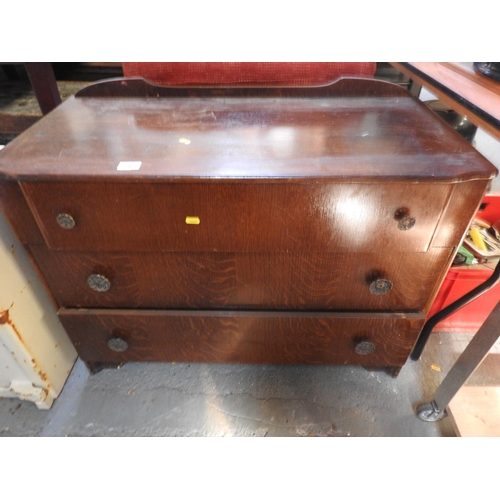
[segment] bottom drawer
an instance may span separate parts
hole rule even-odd
[[[301,364],[350,364],[368,366],[403,366],[425,321],[424,314],[362,313],[325,313],[246,311],[193,311],[60,309],[60,318],[82,359],[87,362],[118,363],[136,361]]]

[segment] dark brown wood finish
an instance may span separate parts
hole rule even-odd
[[[42,244],[44,240],[33,215],[28,206],[19,185],[15,180],[4,178],[0,175],[0,207],[16,236],[21,243],[25,243]]]
[[[403,366],[459,244],[496,170],[450,127],[401,89],[381,82],[346,79],[325,87],[310,89],[157,89],[142,81],[116,81],[91,87],[68,100],[0,151],[0,195],[4,212],[35,263],[82,358],[91,368],[132,361],[176,361],[286,363],[335,363],[394,368]],[[141,162],[138,170],[117,169],[122,161]],[[103,97],[117,91],[122,97]]]
[[[490,183],[478,182],[471,182],[457,183],[453,185],[453,191],[438,225],[437,229],[431,242],[431,247],[450,247],[457,246],[462,240],[483,200],[484,194]]]
[[[307,180],[344,182],[403,181],[419,182],[431,179],[435,182],[456,182],[473,179],[492,179],[497,170],[450,127],[424,106],[410,98],[392,97],[337,97],[326,98],[226,98],[82,99],[70,98],[37,124],[7,145],[0,156],[0,170],[17,179],[92,180],[162,182],[175,180],[191,182],[197,179],[231,181],[280,179],[289,182]],[[138,171],[121,171],[116,168],[121,161],[139,161],[143,163]]]
[[[60,316],[81,358],[88,362],[164,361],[177,362],[326,364],[361,364],[367,366],[403,366],[414,343],[415,335],[419,332],[425,320],[422,314],[409,315],[383,314],[378,315],[330,313],[331,314],[258,312],[237,313],[210,311],[130,311],[80,310],[62,309]],[[112,351],[107,344],[113,337],[126,341],[127,347],[123,352]],[[362,342],[373,343],[374,351],[368,354],[358,354],[355,347]]]
[[[149,308],[206,308],[331,310],[426,311],[430,305],[428,301],[436,285],[436,279],[452,258],[451,249],[438,249],[423,253],[380,252],[376,253],[249,253],[199,252],[166,253],[104,253],[52,252],[43,247],[32,246],[31,250],[60,306],[68,307]],[[92,274],[99,274],[110,280],[110,289],[105,292],[94,291],[87,285],[87,278]],[[392,290],[378,296],[370,291],[370,285],[377,277],[391,281]]]
[[[297,97],[304,97],[309,98],[322,97],[410,97],[409,92],[400,86],[377,80],[357,77],[341,78],[328,84],[310,87],[270,87],[265,85],[250,87],[228,87],[223,85],[190,87],[182,86],[171,87],[153,84],[142,78],[134,77],[127,78],[117,78],[100,81],[87,86],[76,94],[76,98],[128,98],[193,97],[197,98],[206,97],[221,97],[226,98],[243,97],[247,98],[254,97],[284,98]]]
[[[335,183],[330,181],[319,183],[194,183],[49,183],[22,183],[22,188],[50,248],[61,250],[137,251],[244,252],[332,251],[386,251],[388,243],[397,251],[425,252],[454,185],[423,182],[418,184],[404,183]],[[62,212],[73,216],[76,225],[70,230],[61,228],[56,218]],[[404,217],[413,219],[414,226],[402,231],[400,222]],[[186,217],[199,218],[199,224],[186,224]],[[460,241],[456,238],[447,245],[456,245]]]
[[[26,69],[41,110],[44,115],[48,113],[58,106],[62,101],[57,84],[52,65],[50,62],[32,62],[30,63],[25,63]]]

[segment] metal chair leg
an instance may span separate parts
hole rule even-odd
[[[429,403],[425,403],[417,407],[417,416],[421,419],[427,421],[436,421],[442,419],[446,414],[446,408],[459,390],[467,381],[481,363],[500,336],[500,300],[490,315],[473,338],[436,391],[434,400]]]
[[[486,280],[486,281],[469,292],[462,297],[428,319],[423,328],[409,357],[414,361],[419,360],[422,354],[424,348],[431,334],[434,327],[441,321],[456,311],[470,303],[500,282],[500,260],[497,264],[491,277]]]

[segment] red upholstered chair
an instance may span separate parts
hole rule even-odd
[[[341,77],[350,76],[370,78],[374,76],[376,68],[376,62],[236,62],[135,62],[122,62],[124,77],[141,77],[154,84],[169,86],[278,86],[315,86],[327,84]]]

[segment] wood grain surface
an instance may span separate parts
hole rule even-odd
[[[423,104],[410,98],[392,97],[334,97],[330,98],[234,98],[188,98],[128,99],[108,98],[69,99],[32,127],[7,145],[0,155],[0,172],[18,179],[42,178],[135,180],[168,179],[316,179],[329,178],[341,180],[406,179],[419,180],[432,177],[435,182],[495,177],[497,170],[464,139]],[[120,161],[141,161],[140,170],[124,172],[116,169]]]
[[[288,253],[106,253],[52,252],[41,246],[32,246],[31,250],[60,307],[169,308],[319,309],[419,311],[426,310],[437,285],[443,269],[447,267],[452,254],[451,249],[437,249],[424,253],[312,253],[308,254]],[[100,273],[111,281],[111,288],[106,292],[94,292],[87,284],[87,276]],[[384,295],[375,295],[369,291],[369,283],[377,277],[392,281],[392,289]]]
[[[60,319],[67,330],[81,358],[88,362],[164,361],[175,362],[263,363],[322,364],[360,364],[368,366],[403,366],[425,319],[423,315],[359,315],[335,313],[329,314],[297,313],[233,312],[200,311],[196,314],[180,311],[106,311],[60,310]],[[112,351],[106,344],[111,338],[119,338],[128,343],[128,349],[123,352]],[[355,346],[363,341],[372,343],[376,349],[370,354],[356,354]]]
[[[143,82],[116,81],[93,87],[66,101],[0,151],[0,192],[2,207],[35,264],[82,359],[90,366],[135,361],[290,363],[334,363],[397,368],[404,365],[456,250],[497,169],[427,107],[396,86],[367,80],[345,80],[328,87],[309,89],[155,89]],[[110,290],[98,292],[90,289],[88,278],[104,280]],[[112,351],[107,343],[114,338],[115,346],[128,348],[122,352]],[[117,91],[123,98],[103,97]]]
[[[500,83],[492,80],[483,75],[476,75],[474,79],[470,73],[465,73],[462,65],[446,63],[405,62],[401,63],[395,62],[390,64],[417,83],[425,87],[438,98],[450,106],[460,114],[467,117],[468,121],[490,133],[493,137],[500,138]]]
[[[442,62],[441,65],[454,71],[465,77],[484,88],[497,94],[500,95],[500,82],[492,78],[482,74],[481,72],[475,70],[474,63],[468,62]]]
[[[431,243],[431,247],[458,247],[477,212],[482,202],[489,185],[489,181],[472,181],[468,182],[454,184],[452,193],[444,210]]]
[[[39,229],[36,221],[26,201],[18,183],[12,179],[2,178],[0,175],[0,208],[5,216],[17,238],[22,243],[30,243],[39,244],[45,242]]]
[[[33,182],[22,184],[22,188],[44,235],[47,244],[51,249],[118,251],[219,251],[223,252],[300,251],[365,251],[386,250],[425,252],[454,186],[448,184],[418,183],[293,183],[152,183],[99,183]],[[59,213],[71,214],[76,224],[72,230],[61,229],[56,220]],[[410,230],[400,230],[399,223],[404,216],[413,218],[415,223]],[[186,217],[198,216],[199,224],[186,224]]]

